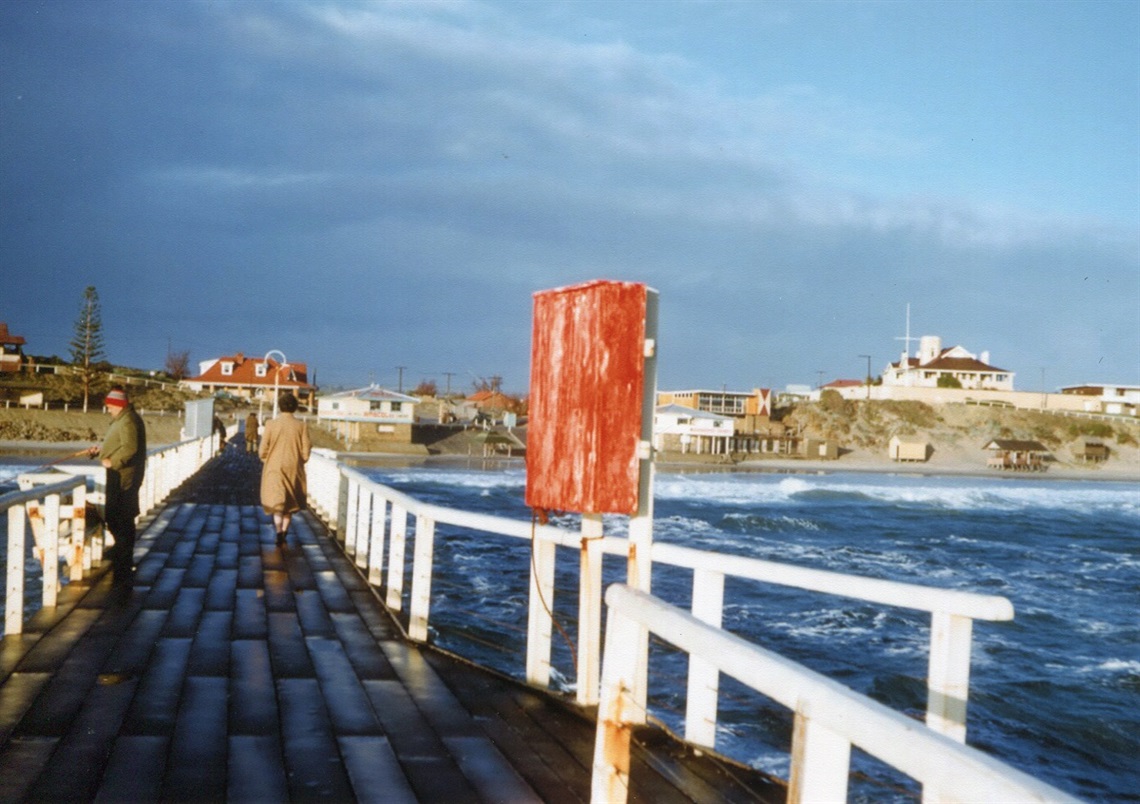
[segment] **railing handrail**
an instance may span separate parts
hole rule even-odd
[[[63,494],[80,485],[86,484],[86,477],[79,475],[75,475],[51,484],[39,485],[26,490],[16,490],[0,496],[0,514],[12,506],[40,500],[51,494]]]
[[[796,734],[792,741],[803,749],[794,757],[789,802],[810,799],[843,800],[846,795],[850,749],[853,744],[891,765],[935,792],[935,798],[947,796],[954,800],[1077,801],[1059,790],[924,725],[787,658],[710,625],[659,599],[621,584],[613,584],[604,595],[610,611],[594,760],[594,801],[623,800],[628,778],[617,769],[628,766],[628,738],[624,744],[624,764],[620,739],[633,702],[627,700],[628,678],[635,672],[637,658],[626,648],[634,642],[625,623],[633,623],[694,656],[700,656],[718,669],[797,713]]]
[[[788,586],[866,601],[927,612],[942,612],[988,621],[1004,621],[1014,619],[1013,604],[1005,597],[848,574],[729,554],[717,553],[657,541],[653,545],[653,561],[670,565],[719,572],[736,577]],[[615,547],[611,552],[625,552]]]
[[[337,463],[334,453],[316,452],[310,475],[310,494],[315,512],[322,513],[346,551],[374,586],[386,588],[385,601],[393,611],[404,612],[410,516],[415,518],[407,615],[407,635],[414,641],[428,641],[436,525],[441,523],[528,541],[531,549],[524,678],[533,685],[547,687],[552,676],[551,650],[553,615],[547,604],[555,595],[556,546],[578,550],[578,644],[576,654],[576,700],[583,705],[597,704],[600,685],[603,553],[631,559],[636,546],[629,538],[604,535],[602,516],[582,515],[581,531],[423,502]],[[691,616],[717,630],[723,625],[725,577],[730,576],[930,613],[926,726],[959,743],[965,744],[973,619],[997,621],[1012,619],[1013,605],[1004,597],[852,575],[657,542],[649,544],[649,563],[692,569]],[[697,654],[690,656],[685,701],[685,739],[696,745],[715,749],[720,674],[712,662]],[[642,656],[635,696],[640,711],[645,712],[645,675],[648,665],[648,640],[636,637]]]
[[[1014,618],[1013,604],[1005,597],[835,572],[729,554],[718,553],[661,542],[653,542],[652,561],[683,568],[708,570],[738,577],[920,611],[939,612],[988,621],[1005,621]],[[537,524],[492,514],[472,512],[424,502],[374,480],[357,470],[341,466],[345,478],[377,491],[388,502],[398,505],[412,515],[425,517],[436,522],[528,540],[534,537],[564,547],[579,548],[581,536],[575,532],[552,525]],[[629,539],[617,536],[606,536],[602,541],[604,553],[627,556]]]
[[[24,624],[24,591],[29,569],[25,561],[28,525],[35,540],[35,556],[42,568],[41,607],[56,606],[59,587],[59,563],[62,558],[68,564],[71,581],[80,580],[102,559],[105,535],[100,528],[88,533],[86,510],[88,502],[102,504],[106,470],[100,465],[73,465],[54,464],[54,469],[70,474],[59,481],[31,466],[24,474],[46,482],[0,496],[0,514],[6,513],[8,518],[6,585],[3,634],[21,634]],[[148,449],[147,468],[139,489],[139,513],[145,514],[158,505],[178,486],[214,455],[218,442],[217,435],[213,435]],[[71,502],[64,506],[62,497],[70,492]],[[89,481],[95,493],[88,494]]]

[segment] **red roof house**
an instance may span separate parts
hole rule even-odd
[[[9,373],[20,371],[24,360],[22,347],[26,342],[23,337],[10,334],[6,323],[0,321],[0,372]]]
[[[274,391],[292,390],[294,394],[303,405],[311,405],[316,388],[308,382],[306,364],[292,362],[280,363],[272,358],[247,357],[240,353],[200,362],[199,375],[181,380],[180,385],[195,391],[222,392],[252,401],[261,400],[272,402]]]

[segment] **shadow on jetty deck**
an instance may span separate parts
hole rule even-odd
[[[309,513],[295,520],[288,547],[278,551],[269,521],[256,504],[260,463],[232,445],[176,493],[141,529],[137,584],[129,602],[114,602],[106,572],[64,587],[57,607],[37,613],[22,635],[3,637],[0,651],[0,802],[86,800],[117,801],[587,801],[595,729],[587,717],[564,702],[428,648],[406,644],[386,611],[323,527]],[[759,774],[694,754],[655,729],[640,731],[632,765],[631,801],[783,801],[785,789]]]

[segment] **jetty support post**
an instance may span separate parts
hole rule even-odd
[[[719,671],[715,664],[697,654],[689,654],[685,726],[685,740],[694,744],[715,748],[715,741],[719,687]],[[725,574],[720,572],[696,567],[694,573],[691,612],[696,618],[718,629],[722,626]]]
[[[404,576],[404,559],[408,513],[405,508],[394,503],[392,507],[387,589],[386,604],[392,611],[397,612],[402,610],[402,599]]]
[[[355,560],[355,565],[358,569],[366,571],[371,554],[370,548],[371,540],[374,535],[371,531],[372,517],[371,510],[373,505],[377,504],[378,499],[376,495],[362,486],[358,500]]]
[[[71,513],[69,518],[71,522],[71,547],[68,559],[69,569],[69,577],[71,581],[79,581],[84,577],[84,573],[90,569],[90,551],[86,549],[87,540],[86,525],[86,482],[72,490]]]
[[[932,615],[928,679],[928,697],[926,723],[931,728],[962,743],[966,741],[966,714],[969,688],[972,618],[935,610]]]
[[[543,688],[548,687],[551,674],[551,655],[552,643],[556,546],[554,542],[534,536],[531,545],[531,568],[529,583],[525,678],[528,683]]]
[[[352,558],[356,557],[359,522],[359,507],[361,492],[360,482],[349,478],[348,483],[346,506],[346,524],[344,532],[344,549],[346,554]]]
[[[386,518],[388,503],[381,495],[373,494],[371,537],[369,548],[368,567],[368,582],[378,588],[382,586],[384,547],[385,543]]]
[[[410,599],[408,636],[415,641],[427,643],[433,559],[435,521],[422,514],[416,517],[413,557],[412,584]]]
[[[601,665],[601,627],[603,608],[602,595],[603,533],[603,522],[601,514],[583,514],[581,525],[580,572],[579,591],[579,642],[576,671],[577,675],[576,700],[579,705],[590,706],[598,703]]]
[[[4,634],[13,635],[22,633],[25,582],[26,518],[24,505],[13,505],[8,509],[7,546],[7,565]]]
[[[804,804],[808,802],[847,801],[851,745],[847,738],[833,731],[812,718],[809,703],[802,699],[797,706],[794,717],[790,776],[787,800],[790,804]]]
[[[641,345],[644,360],[641,390],[641,424],[637,442],[638,484],[637,510],[631,517],[629,524],[629,555],[627,567],[627,582],[631,587],[647,594],[651,593],[655,464],[653,460],[653,425],[656,406],[657,374],[658,294],[654,291],[647,291],[645,301],[644,341]],[[637,633],[637,647],[638,665],[633,680],[631,693],[637,707],[633,715],[637,724],[645,723],[648,709],[648,672],[649,630],[643,627]]]
[[[633,689],[641,660],[638,651],[639,634],[646,631],[638,622],[612,607],[608,609],[605,645],[605,660],[602,676],[592,770],[591,793],[591,804],[625,804],[628,799],[630,776],[630,749],[632,725],[644,719],[644,709],[634,700]]]

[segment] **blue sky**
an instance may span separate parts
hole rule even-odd
[[[322,386],[398,385],[427,379],[465,391],[478,378],[501,376],[506,390],[527,391],[532,293],[599,277],[645,282],[661,293],[659,387],[748,389],[862,376],[870,353],[876,373],[901,352],[908,303],[914,336],[934,333],[1015,372],[1024,391],[1087,382],[1140,384],[1140,2],[384,2],[36,2],[0,3],[0,273],[0,318],[38,354],[65,356],[85,286],[99,290],[109,360],[160,369],[169,350],[189,352],[193,362],[239,351],[260,356],[273,348],[308,364]]]

